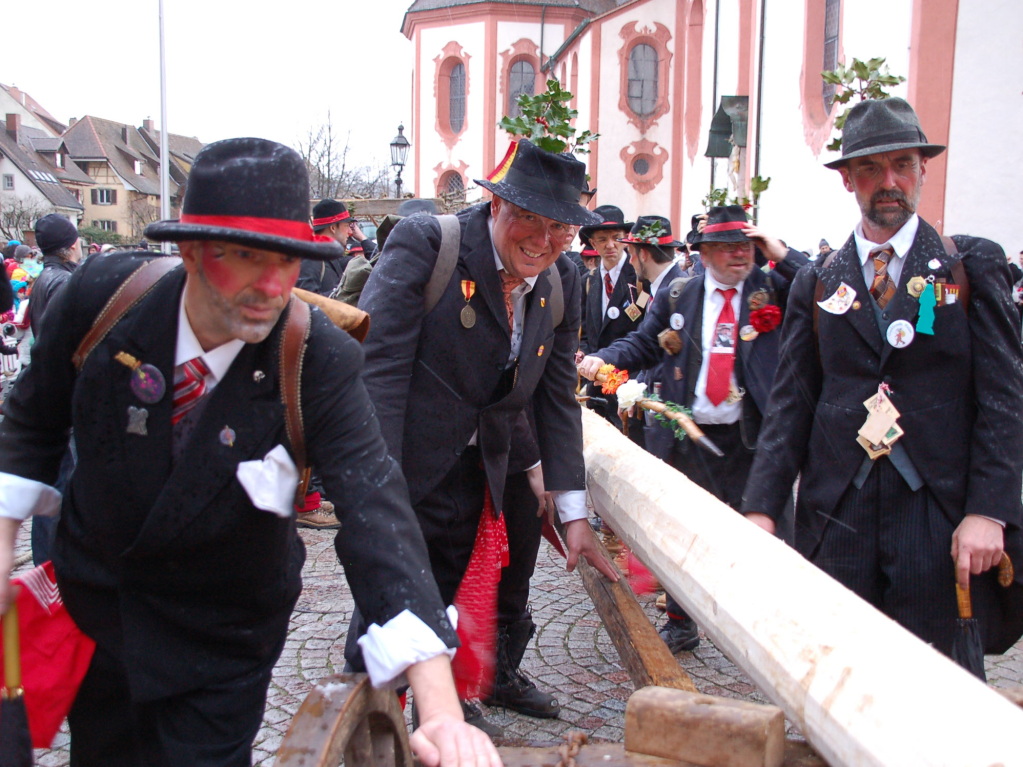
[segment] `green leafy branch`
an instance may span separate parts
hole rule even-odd
[[[750,197],[733,195],[727,187],[714,188],[703,198],[702,203],[707,210],[713,207],[732,205],[740,205],[751,212],[751,217],[755,220],[755,211],[758,205],[760,195],[769,188],[771,177],[763,178],[758,175],[750,178]]]
[[[665,413],[653,413],[656,420],[663,426],[672,430],[676,439],[683,440],[687,437],[685,430],[678,421],[669,417],[669,413],[683,414],[691,419],[692,413],[691,409],[670,401],[664,401],[655,395],[651,395],[646,398],[661,402],[665,407]]]
[[[840,63],[835,70],[822,71],[821,76],[825,83],[836,85],[836,93],[833,103],[846,104],[858,95],[860,101],[885,99],[892,96],[885,88],[894,87],[905,81],[906,77],[891,74],[882,56],[864,61],[854,58],[848,67]],[[847,107],[835,118],[835,127],[838,132],[842,130],[851,107]],[[841,133],[827,146],[828,150],[837,151],[841,149],[842,139]]]
[[[521,94],[516,98],[520,113],[517,117],[503,117],[498,126],[511,135],[527,139],[543,150],[555,153],[570,151],[577,154],[587,154],[590,150],[585,146],[600,136],[587,130],[577,134],[572,122],[578,115],[578,111],[567,106],[573,97],[572,93],[562,90],[559,81],[552,79],[547,81],[547,91],[535,95]]]

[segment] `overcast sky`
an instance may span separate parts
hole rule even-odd
[[[412,44],[400,32],[403,15],[412,0],[288,0],[242,4],[229,0],[164,0],[169,131],[209,142],[234,136],[259,136],[295,146],[312,128],[326,123],[328,110],[342,140],[348,134],[356,165],[389,165],[389,144],[401,122],[410,120]],[[87,114],[137,126],[148,116],[160,127],[159,0],[52,0],[43,6],[29,2],[4,2],[0,17],[5,32],[0,47],[0,82],[25,90],[62,123]]]

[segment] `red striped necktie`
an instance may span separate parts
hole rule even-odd
[[[176,424],[194,407],[197,402],[206,392],[206,376],[211,372],[200,356],[184,362],[182,367],[183,377],[174,384],[174,396],[172,414],[172,424]]]

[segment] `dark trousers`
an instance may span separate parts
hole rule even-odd
[[[68,718],[71,735],[70,767],[250,767],[253,742],[261,725],[273,662],[257,671],[215,686],[152,702],[132,704],[121,662],[98,646]]]
[[[951,538],[955,528],[926,486],[914,493],[888,459],[882,458],[875,462],[862,488],[858,490],[850,484],[816,545],[801,540],[798,519],[796,532],[797,546],[814,564],[907,629],[945,654],[950,653],[958,616],[955,587],[955,569],[951,554]]]

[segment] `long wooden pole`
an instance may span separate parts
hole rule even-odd
[[[17,603],[13,598],[10,605],[2,617],[3,644],[4,654],[4,688],[10,698],[20,694],[21,682],[20,648]]]
[[[778,705],[831,765],[1023,765],[1023,712],[992,690],[831,579],[778,539],[770,536],[681,475],[628,441],[598,415],[584,411],[584,437],[589,491],[596,510],[705,630],[716,646],[751,677],[761,690]]]

